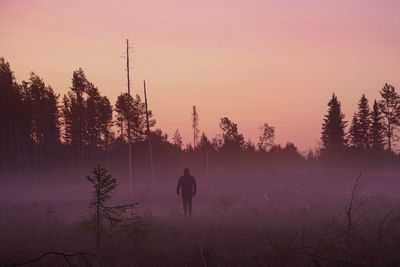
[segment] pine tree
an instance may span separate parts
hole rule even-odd
[[[58,104],[58,97],[50,86],[46,86],[42,79],[34,73],[32,71],[29,81],[23,81],[22,84],[23,104],[27,112],[27,117],[30,123],[30,135],[33,142],[32,149],[33,155],[32,159],[34,170],[32,173],[32,177],[37,178],[41,168],[47,169],[51,166],[55,166],[55,161],[54,153],[59,149],[60,141],[60,114]]]
[[[117,126],[119,130],[119,135],[120,139],[124,141],[127,139],[128,133],[128,122],[129,120],[133,120],[132,108],[133,104],[133,98],[127,93],[125,93],[118,96],[117,99],[115,106],[115,112],[117,113],[116,117],[116,121],[115,123]]]
[[[101,96],[98,88],[88,81],[82,69],[79,69],[73,73],[72,85],[71,89],[63,99],[63,110],[65,129],[65,137],[66,142],[71,144],[76,147],[81,147],[84,145],[89,145],[94,147],[101,146],[104,140],[108,138],[111,134],[110,129],[112,125],[112,107],[107,97]]]
[[[85,134],[86,140],[85,144],[95,147],[103,147],[111,141],[111,131],[110,129],[112,125],[112,107],[107,97],[100,95],[99,91],[93,84],[89,83],[86,91],[87,93],[87,98],[85,102],[85,116],[87,129],[87,133]]]
[[[222,118],[219,125],[222,132],[221,140],[220,142],[221,144],[220,149],[224,151],[235,152],[237,152],[243,150],[245,142],[244,139],[243,135],[238,132],[238,128],[236,123],[232,122],[231,120],[226,117]]]
[[[44,146],[53,146],[60,143],[60,114],[58,106],[58,97],[50,86],[46,86],[42,79],[34,73],[32,72],[28,82],[23,81],[23,88],[24,92],[23,101],[28,111],[31,127],[31,135],[35,143]]]
[[[102,146],[106,146],[110,144],[114,139],[114,135],[111,129],[113,125],[113,109],[111,104],[109,100],[106,96],[103,96],[98,104],[99,116],[98,126],[100,130],[101,138],[101,144]]]
[[[383,88],[380,92],[382,98],[379,102],[379,106],[382,114],[383,120],[382,120],[384,132],[387,140],[387,147],[388,151],[392,151],[392,143],[395,136],[395,129],[399,126],[400,122],[400,97],[393,86],[389,84],[385,84]]]
[[[65,130],[64,139],[68,144],[70,144],[81,154],[82,147],[84,143],[85,134],[87,130],[85,116],[85,98],[84,100],[86,89],[87,91],[88,82],[82,69],[77,69],[79,70],[73,72],[72,85],[69,92],[64,96],[63,101],[63,105],[62,110],[64,121]]]
[[[344,120],[344,114],[342,113],[340,101],[337,98],[335,94],[333,94],[331,99],[328,104],[328,113],[325,117],[322,127],[322,134],[321,138],[322,142],[322,147],[321,151],[323,155],[336,155],[344,150],[346,146],[346,142],[345,133],[346,123]]]
[[[371,116],[371,124],[370,133],[371,147],[373,151],[382,151],[384,148],[384,131],[382,123],[382,116],[377,102],[375,99],[373,106],[370,116]]]
[[[0,57],[0,163],[4,169],[12,164],[18,163],[20,165],[28,163],[25,160],[28,154],[28,148],[31,144],[30,129],[31,127],[28,112],[23,102],[23,94],[20,87],[17,83],[14,75],[8,62],[4,58]]]
[[[133,140],[138,141],[144,140],[146,136],[146,116],[145,103],[142,102],[140,96],[136,94],[136,98],[134,98],[127,93],[125,93],[118,96],[115,106],[115,110],[117,114],[116,119],[116,124],[119,129],[120,136],[121,140],[126,141],[128,134],[128,122],[130,119],[131,125],[131,133]],[[151,128],[155,125],[155,121],[152,117],[152,113],[149,109],[149,123]]]
[[[111,136],[112,114],[112,108],[108,99],[100,95],[99,91],[86,77],[81,68],[73,72],[72,85],[69,92],[64,97],[62,111],[64,122],[64,139],[67,144],[71,145],[74,156],[75,163],[79,166],[81,172],[85,167],[85,161],[88,157],[87,150],[92,151],[99,147],[104,148],[110,141]]]

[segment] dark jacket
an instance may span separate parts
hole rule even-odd
[[[177,195],[180,195],[181,192],[183,198],[193,197],[196,193],[197,189],[196,182],[194,177],[190,175],[185,175],[181,177],[180,178],[178,182],[176,191]]]

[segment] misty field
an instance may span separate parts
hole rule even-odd
[[[139,203],[133,211],[127,213],[123,222],[108,227],[101,238],[101,245],[97,253],[94,234],[82,223],[88,215],[88,207],[91,197],[91,185],[84,180],[75,183],[51,184],[2,183],[0,195],[1,206],[0,213],[0,252],[1,266],[15,266],[26,261],[26,266],[315,266],[400,266],[399,248],[400,216],[398,189],[400,185],[396,172],[371,171],[362,173],[360,183],[355,183],[360,172],[353,170],[344,172],[323,170],[303,171],[276,171],[253,177],[197,177],[198,194],[194,199],[194,212],[191,220],[183,218],[181,201],[175,194],[176,180],[149,183],[135,184],[134,192],[130,193],[126,185],[120,183],[110,202],[114,204],[133,202]]]

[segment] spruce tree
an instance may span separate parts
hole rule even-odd
[[[328,113],[325,117],[322,126],[322,134],[321,138],[322,144],[321,154],[327,156],[332,156],[337,155],[344,150],[346,146],[345,129],[347,124],[344,120],[344,114],[342,113],[340,101],[337,98],[335,94],[333,94],[331,99],[328,104]]]
[[[92,168],[92,176],[87,176],[87,180],[93,185],[92,198],[90,202],[89,207],[91,215],[89,221],[83,223],[84,225],[88,225],[94,230],[96,237],[96,244],[97,252],[99,252],[101,239],[106,229],[106,223],[113,225],[123,222],[124,216],[128,210],[132,210],[139,203],[133,203],[115,206],[107,206],[108,203],[118,184],[115,178],[113,178],[106,168],[105,168],[98,165]]]
[[[384,148],[384,131],[382,123],[382,116],[377,102],[375,99],[373,106],[370,116],[371,116],[370,141],[371,139],[371,149],[376,152],[378,151],[382,151]]]
[[[371,145],[369,132],[370,132],[371,121],[370,114],[370,107],[368,101],[368,100],[365,96],[365,94],[363,94],[360,99],[358,105],[358,109],[357,114],[356,114],[359,126],[360,144],[359,148],[363,150],[367,150],[369,149]]]
[[[358,117],[356,113],[353,116],[353,117],[349,132],[349,142],[351,147],[357,150],[362,149],[363,145],[363,137],[361,128],[361,124]]]

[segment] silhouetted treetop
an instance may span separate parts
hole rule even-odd
[[[53,90],[50,86],[46,86],[42,79],[32,71],[29,81],[22,83],[24,95],[23,96],[23,100],[28,111],[29,118],[30,120],[31,136],[36,144],[55,145],[60,143],[60,113],[58,105],[58,101],[59,95],[55,94]]]
[[[190,164],[194,162],[203,169],[206,175],[218,173],[227,166],[231,169],[252,167],[262,168],[280,163],[297,162],[304,158],[293,143],[288,143],[284,146],[274,143],[275,128],[265,122],[260,128],[258,140],[245,139],[237,124],[226,117],[221,118],[219,124],[220,134],[210,139],[203,133],[199,134],[199,116],[196,106],[191,106],[191,125],[193,141],[184,144],[180,133],[177,129],[169,141],[167,134],[160,129],[152,130],[157,123],[149,110],[149,118],[151,150],[147,141],[146,106],[138,94],[131,96],[127,93],[121,93],[113,106],[107,96],[102,95],[98,87],[88,80],[83,70],[79,68],[72,73],[70,90],[64,95],[59,104],[59,95],[40,77],[32,72],[28,80],[18,84],[9,64],[4,58],[0,58],[0,167],[8,172],[17,171],[21,173],[26,172],[35,179],[42,176],[41,172],[59,173],[63,170],[68,170],[74,175],[67,175],[75,178],[76,172],[80,172],[92,165],[99,162],[108,166],[124,177],[128,146],[128,121],[131,126],[133,172],[139,176],[147,172],[151,165],[160,174],[171,169],[174,164]],[[308,154],[306,162],[315,164],[322,158],[341,158],[350,164],[373,158],[378,163],[396,162],[398,153],[385,153],[384,148],[392,152],[400,140],[396,136],[400,123],[400,97],[392,85],[386,83],[380,92],[381,97],[373,103],[371,110],[367,97],[363,94],[359,100],[348,130],[340,102],[334,93],[331,98],[322,125],[320,150],[316,149]],[[149,154],[154,162],[149,164]],[[239,166],[236,162],[245,164]]]
[[[219,125],[222,132],[221,137],[220,150],[223,151],[239,151],[243,149],[244,143],[244,139],[243,135],[238,132],[238,128],[236,123],[232,122],[231,120],[226,117],[222,117]]]
[[[134,141],[144,140],[146,136],[146,110],[145,103],[141,99],[139,95],[134,98],[127,93],[125,93],[118,96],[115,107],[116,115],[116,125],[118,126],[119,134],[119,138],[124,141],[127,141],[128,133],[128,120],[131,124],[131,134]],[[149,110],[149,123],[150,127],[155,127],[156,122],[153,118],[151,110]]]
[[[2,56],[0,59],[0,148],[2,164],[1,164],[4,168],[9,165],[13,166],[14,163],[22,164],[22,159],[27,160],[29,146],[32,142],[30,134],[30,122],[27,109],[23,101],[23,93],[21,88],[15,80],[15,77],[11,69],[10,65]]]
[[[95,147],[100,147],[110,143],[112,135],[110,129],[112,125],[112,107],[107,97],[101,96],[97,87],[87,80],[82,69],[79,69],[73,73],[71,90],[64,97],[62,111],[64,119],[65,132],[64,137],[65,142],[72,145],[79,150],[81,150],[83,145],[87,145]]]
[[[363,148],[363,137],[362,133],[361,126],[359,119],[356,113],[354,113],[351,124],[349,132],[349,142],[351,147],[358,150]]]
[[[384,131],[382,123],[382,116],[377,102],[375,99],[371,113],[371,125],[370,134],[371,146],[372,150],[376,152],[381,151],[384,149]]]
[[[182,138],[178,129],[177,128],[172,138],[172,140],[173,144],[179,148],[180,149],[182,149],[183,145],[183,143]]]
[[[360,128],[360,133],[361,139],[360,148],[363,150],[368,150],[371,146],[370,142],[370,138],[369,131],[371,123],[370,112],[370,107],[368,101],[368,100],[365,96],[365,94],[363,94],[360,99],[358,105],[358,110],[356,116],[357,116]]]
[[[274,145],[275,135],[275,128],[271,126],[267,123],[264,123],[263,125],[259,127],[259,128],[261,132],[258,139],[259,139],[257,146],[258,146],[259,151],[266,151]]]
[[[204,132],[203,132],[200,138],[200,140],[197,147],[197,150],[203,152],[211,152],[215,151],[215,147],[212,143],[208,138]]]
[[[385,84],[380,93],[382,99],[378,103],[380,110],[382,114],[382,122],[384,133],[386,137],[386,142],[388,151],[392,151],[392,143],[395,136],[395,129],[399,126],[400,122],[400,97],[393,86],[389,84]]]
[[[322,142],[322,154],[328,155],[332,155],[337,154],[343,151],[346,146],[346,142],[345,133],[346,123],[344,120],[345,115],[342,113],[341,104],[337,98],[335,94],[333,94],[331,99],[328,104],[328,113],[325,117],[322,127],[322,134],[321,138]]]

